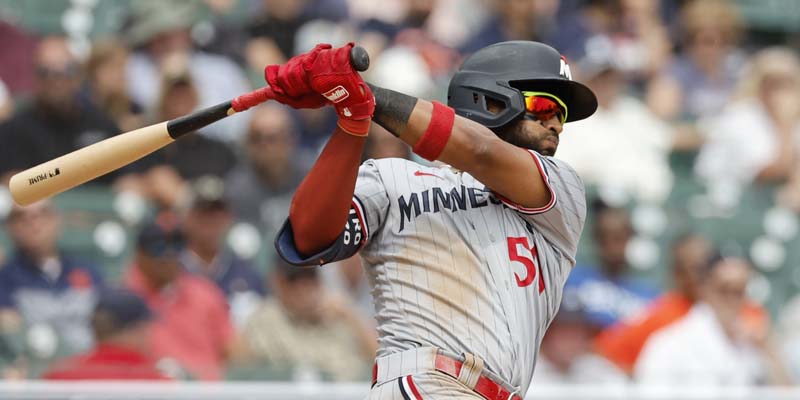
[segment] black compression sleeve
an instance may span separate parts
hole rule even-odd
[[[375,111],[373,117],[373,122],[375,122],[397,137],[405,130],[412,111],[418,99],[392,90],[386,89],[370,84],[371,89],[376,101]]]

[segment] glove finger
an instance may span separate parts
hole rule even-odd
[[[335,54],[334,55],[335,60],[334,61],[338,71],[347,72],[354,71],[350,59],[351,50],[354,46],[354,43],[351,42],[340,48],[334,50]]]
[[[306,75],[306,71],[301,66],[302,60],[300,59],[292,58],[286,65],[282,66],[277,77],[277,80],[281,87],[285,89],[285,94],[295,97],[307,93],[311,90]]]
[[[320,54],[329,51],[332,47],[330,44],[322,43],[315,46],[310,52],[303,56],[303,60],[302,64],[304,69],[307,71],[311,69],[311,67]]]
[[[281,95],[285,94],[284,90],[279,82],[278,77],[281,65],[268,65],[265,69],[265,79],[269,85],[272,89],[274,93]]]

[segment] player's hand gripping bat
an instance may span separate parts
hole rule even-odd
[[[17,204],[24,206],[65,191],[88,181],[129,164],[169,144],[181,136],[271,99],[274,95],[270,87],[264,87],[238,97],[230,101],[206,108],[184,116],[117,135],[25,170],[12,176],[9,186],[12,197]],[[369,65],[368,52],[356,45],[350,52],[350,62],[357,71],[365,71]]]

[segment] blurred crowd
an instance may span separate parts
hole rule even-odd
[[[98,33],[92,29],[93,2],[63,1],[63,30],[41,32],[8,14],[0,14],[0,176],[4,183],[16,172],[103,139],[228,100],[264,84],[263,68],[308,50],[318,43],[355,41],[369,51],[372,61],[365,80],[412,95],[445,101],[448,80],[465,55],[494,42],[517,39],[544,41],[560,50],[570,62],[574,77],[594,89],[600,106],[593,118],[567,125],[557,157],[569,161],[596,196],[582,241],[588,248],[567,282],[561,309],[544,340],[533,383],[652,384],[792,384],[800,381],[800,296],[786,302],[780,310],[769,310],[748,290],[757,271],[748,255],[720,246],[726,239],[688,230],[670,238],[660,282],[637,278],[631,259],[637,230],[650,230],[659,218],[638,227],[625,200],[664,209],[681,176],[691,176],[707,189],[699,207],[705,215],[727,216],[748,193],[770,187],[771,202],[792,217],[800,211],[800,36],[789,28],[756,26],[743,12],[746,1],[710,0],[180,0],[114,2],[118,24]],[[75,256],[63,242],[65,217],[56,200],[21,208],[0,200],[8,246],[0,256],[0,367],[4,379],[191,379],[368,380],[377,344],[368,287],[358,257],[321,268],[301,269],[288,266],[272,254],[271,241],[287,215],[291,196],[337,123],[332,109],[293,110],[271,102],[202,129],[135,163],[90,182],[126,200],[120,219],[137,234],[124,268],[111,273],[101,260]],[[374,124],[363,158],[415,157],[404,144]]]

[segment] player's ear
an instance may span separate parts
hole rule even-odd
[[[488,111],[492,113],[493,114],[497,114],[504,110],[506,105],[502,102],[493,98],[486,96],[485,98],[487,106]]]

